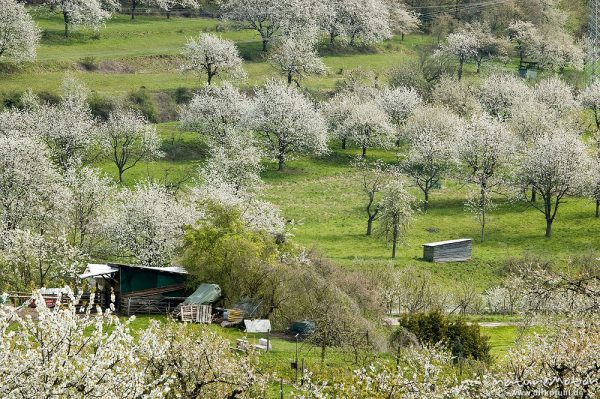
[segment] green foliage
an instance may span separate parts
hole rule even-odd
[[[97,71],[99,66],[96,57],[92,56],[87,56],[83,58],[82,58],[79,63],[85,70],[90,71]]]
[[[3,93],[1,97],[1,103],[2,107],[0,107],[1,108],[17,108],[21,107],[21,99],[22,93],[11,91],[13,92]]]
[[[90,107],[91,113],[96,117],[102,120],[107,120],[111,112],[115,111],[117,107],[116,102],[112,99],[99,96],[97,93],[93,93],[88,99],[88,103]]]
[[[193,93],[191,89],[184,87],[178,87],[175,91],[174,97],[177,104],[186,104],[190,102],[193,96]]]
[[[275,262],[277,253],[277,247],[274,238],[263,232],[256,232],[245,228],[238,211],[215,205],[208,205],[208,216],[206,221],[195,227],[188,228],[185,234],[182,264],[191,276],[190,284],[196,286],[202,283],[212,283],[220,285],[227,305],[232,305],[242,298],[250,298],[254,300],[262,299],[265,280],[265,275]]]
[[[479,326],[474,324],[469,325],[462,319],[451,320],[445,315],[439,312],[409,314],[403,315],[400,319],[400,326],[405,328],[414,334],[422,344],[426,344],[433,345],[441,342],[452,351],[453,355],[460,358],[471,358],[477,360],[490,361],[490,352],[489,337],[481,335]]]
[[[138,110],[145,116],[147,120],[153,123],[157,123],[157,112],[154,103],[149,94],[144,87],[140,88],[140,89],[130,92],[126,99],[126,103],[127,107]]]

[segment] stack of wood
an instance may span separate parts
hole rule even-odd
[[[423,259],[430,262],[444,262],[465,261],[470,259],[472,254],[472,239],[458,239],[453,240],[423,244]]]
[[[245,314],[243,310],[237,309],[228,309],[227,312],[227,321],[231,324],[236,324],[240,323],[243,319]]]
[[[182,322],[192,322],[210,324],[212,321],[212,305],[182,305],[180,312]]]

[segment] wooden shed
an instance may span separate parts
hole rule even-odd
[[[186,271],[179,267],[147,267],[134,265],[110,264],[89,264],[85,273],[79,276],[82,279],[91,279],[91,283],[95,285],[96,291],[102,295],[106,304],[110,303],[110,293],[114,292],[116,299],[115,305],[119,311],[128,315],[139,313],[166,313],[184,301],[188,290],[186,289],[187,275]]]
[[[472,239],[457,239],[452,240],[423,244],[423,259],[430,262],[446,262],[465,261],[470,259],[472,254]]]

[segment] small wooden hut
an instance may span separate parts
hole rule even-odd
[[[430,262],[452,262],[465,261],[470,259],[472,254],[472,239],[457,239],[452,240],[423,244],[423,259]]]

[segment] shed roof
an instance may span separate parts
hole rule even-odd
[[[473,240],[469,238],[465,239],[457,239],[444,241],[429,243],[423,244],[423,246],[437,246],[447,244],[457,243],[464,242],[469,242]]]
[[[139,265],[135,265],[115,264],[110,263],[108,265],[114,268],[122,268],[120,267],[148,270],[153,270],[155,271],[175,274],[188,275],[187,271],[183,268],[178,266],[160,267],[152,267]]]
[[[85,272],[77,277],[82,279],[90,277],[94,277],[113,274],[119,270],[106,264],[88,264]]]

